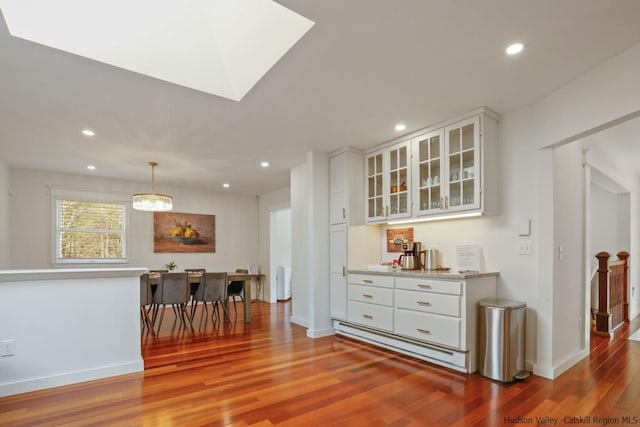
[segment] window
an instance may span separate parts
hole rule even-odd
[[[55,263],[100,263],[127,262],[126,228],[127,206],[125,202],[107,201],[97,201],[85,198],[58,195],[54,197],[55,203]]]

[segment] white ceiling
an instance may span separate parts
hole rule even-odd
[[[348,145],[367,148],[398,136],[392,125],[401,121],[407,124],[407,133],[484,105],[500,113],[528,105],[626,49],[640,43],[640,2],[636,0],[348,0],[284,0],[280,3],[316,23],[312,28],[253,88],[239,103],[66,53],[9,36],[5,23],[0,24],[0,156],[9,166],[94,175],[149,182],[148,161],[157,161],[156,184],[220,190],[222,182],[232,183],[229,191],[257,194],[287,186],[290,169],[304,161],[305,153],[312,149],[329,151]],[[517,57],[505,57],[504,48],[513,41],[525,42],[525,51]],[[97,135],[90,139],[80,134],[82,128],[94,129]],[[264,159],[272,164],[267,170],[258,165]],[[85,167],[90,163],[98,168],[91,173]]]

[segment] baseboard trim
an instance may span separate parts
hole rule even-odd
[[[315,330],[307,329],[307,331],[306,335],[311,338],[319,338],[333,335],[336,333],[335,332],[332,327],[328,329],[323,329]]]
[[[303,327],[308,328],[309,325],[307,320],[295,316],[291,316],[290,318],[290,322]]]
[[[553,377],[554,379],[583,359],[589,355],[589,349],[582,349],[566,359],[565,361],[553,367]]]
[[[65,373],[51,376],[21,380],[14,382],[0,384],[0,397],[2,397],[34,391],[100,379],[144,371],[144,362],[141,357],[139,360],[121,364]]]

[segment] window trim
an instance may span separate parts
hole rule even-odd
[[[51,261],[52,265],[62,265],[79,264],[83,265],[90,264],[96,265],[105,264],[129,264],[130,260],[130,247],[129,243],[130,237],[130,203],[128,195],[108,193],[99,193],[86,191],[70,190],[55,188],[51,188]],[[122,204],[124,207],[124,242],[123,247],[124,253],[124,257],[115,259],[89,258],[83,259],[79,258],[69,259],[64,259],[58,258],[58,246],[60,233],[58,219],[57,200],[69,200],[86,202]]]

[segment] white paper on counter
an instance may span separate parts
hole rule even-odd
[[[456,251],[457,269],[460,271],[469,271],[480,272],[480,246],[468,244],[468,245],[456,245]]]

